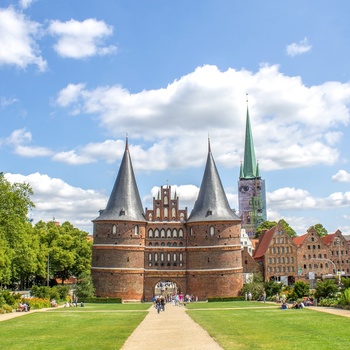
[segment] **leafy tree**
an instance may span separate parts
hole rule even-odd
[[[79,299],[84,301],[85,298],[92,297],[94,294],[94,289],[92,279],[90,274],[88,273],[83,273],[77,283],[75,292],[77,296]]]
[[[338,291],[338,286],[333,279],[326,279],[326,280],[318,282],[317,281],[315,292],[315,297],[318,299],[332,297],[334,297]]]
[[[303,281],[296,281],[294,284],[293,292],[297,298],[301,298],[305,296],[308,296],[310,292],[309,289],[310,288],[308,284]]]
[[[293,237],[297,236],[296,232],[294,231],[284,219],[282,219],[278,222],[281,224],[284,231],[288,236],[292,238]]]
[[[30,198],[33,192],[30,186],[24,183],[17,183],[11,184],[5,177],[3,173],[0,173],[0,284],[11,284],[15,285],[20,279],[24,277],[23,275],[33,268],[30,252],[31,251],[27,246],[30,242],[22,235],[29,229],[27,216],[28,212],[34,205]],[[25,253],[29,255],[29,261],[23,254]],[[25,262],[26,258],[30,265],[29,268]]]
[[[319,223],[313,226],[316,231],[318,236],[321,237],[327,236],[328,235],[328,231],[324,228],[322,224]]]
[[[277,222],[275,221],[267,221],[267,220],[263,222],[257,227],[255,234],[255,238],[259,238],[259,237],[264,230],[268,230],[277,225]]]
[[[266,296],[268,297],[272,297],[276,295],[278,292],[279,294],[282,288],[282,284],[280,283],[276,283],[276,282],[272,280],[270,281],[265,283],[264,286],[266,292]]]
[[[253,299],[258,299],[263,293],[264,289],[263,276],[259,273],[253,273],[253,278],[251,282],[245,284],[242,289],[242,294],[245,295],[245,293],[251,293]]]

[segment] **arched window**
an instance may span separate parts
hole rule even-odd
[[[149,253],[148,258],[149,256],[149,261],[152,261],[152,253]]]
[[[164,218],[168,218],[168,208],[164,208]]]
[[[179,237],[182,238],[183,238],[184,235],[183,230],[184,229],[179,229]]]
[[[165,229],[161,229],[161,238],[165,238]]]
[[[165,246],[165,242],[161,242],[161,246]]]
[[[171,259],[171,254],[169,253],[167,253],[167,261],[169,262]]]
[[[173,246],[177,246],[177,243],[175,242],[173,242]]]
[[[184,213],[181,213],[180,216],[180,221],[183,222],[184,220]]]
[[[164,204],[167,205],[168,205],[168,197],[166,196],[164,196]]]
[[[117,228],[115,224],[112,226],[112,233],[115,234],[116,234],[117,230]]]
[[[148,221],[152,221],[152,213],[149,213],[148,219],[150,220]]]
[[[154,234],[155,232],[155,237],[158,238],[159,238],[159,230],[157,229],[155,229]]]
[[[215,227],[214,226],[210,226],[209,233],[210,231],[210,236],[213,236],[215,233]]]
[[[153,238],[153,231],[154,230],[150,229],[148,231],[148,236],[149,238]]]
[[[173,255],[173,260],[175,263],[177,259],[177,255],[175,252]]]
[[[134,229],[134,233],[135,235],[139,235],[139,226],[137,225],[135,225]]]
[[[176,239],[177,235],[177,230],[175,229],[173,229],[173,237],[175,237]]]
[[[160,218],[160,208],[157,208],[156,211],[156,215],[157,219]]]
[[[176,209],[174,208],[172,208],[172,217],[175,218],[176,216]]]
[[[184,261],[183,260],[183,254],[181,253],[180,252],[179,257],[180,262]]]
[[[161,262],[165,261],[164,260],[164,253],[161,253],[160,256]]]
[[[167,238],[171,238],[171,229],[167,229]]]

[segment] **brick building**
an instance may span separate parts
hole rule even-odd
[[[314,274],[315,279],[320,278],[325,275],[329,274],[333,274],[333,268],[332,264],[329,260],[328,253],[329,255],[329,250],[327,246],[324,242],[322,238],[318,236],[317,232],[314,227],[310,227],[304,235],[292,238],[297,247],[298,273],[298,279],[309,279],[310,273]]]
[[[211,297],[237,296],[242,287],[242,264],[240,240],[241,220],[229,206],[209,145],[206,165],[199,193],[191,214],[187,217],[187,208],[179,210],[179,198],[171,192],[171,186],[161,187],[158,197],[153,199],[153,208],[143,211],[129,152],[127,139],[126,147],[115,184],[106,207],[93,222],[92,276],[97,296],[112,297],[119,297],[125,300],[151,300],[154,294],[155,286],[161,281],[168,281],[176,284],[181,292],[196,295],[201,301]]]
[[[276,226],[262,233],[260,237],[258,246],[254,255],[254,259],[262,266],[263,274],[265,281],[273,280],[278,281],[282,281],[289,284],[293,284],[297,275],[297,247],[293,241],[283,229],[281,222],[279,222]]]

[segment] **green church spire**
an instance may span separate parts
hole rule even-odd
[[[250,179],[258,177],[257,176],[257,164],[256,160],[254,147],[252,134],[248,107],[247,108],[246,124],[245,143],[244,153],[243,170],[243,174],[240,174],[240,178],[246,179]]]

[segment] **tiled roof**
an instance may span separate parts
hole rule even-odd
[[[268,248],[276,230],[277,226],[274,227],[264,233],[256,250],[254,255],[254,259],[262,258],[265,254]]]
[[[306,234],[299,236],[293,238],[293,242],[298,246],[300,246],[304,241],[308,234],[306,232]]]
[[[331,234],[329,234],[323,237],[322,238],[323,243],[324,243],[328,245],[329,245],[332,240],[335,236],[335,233]]]

